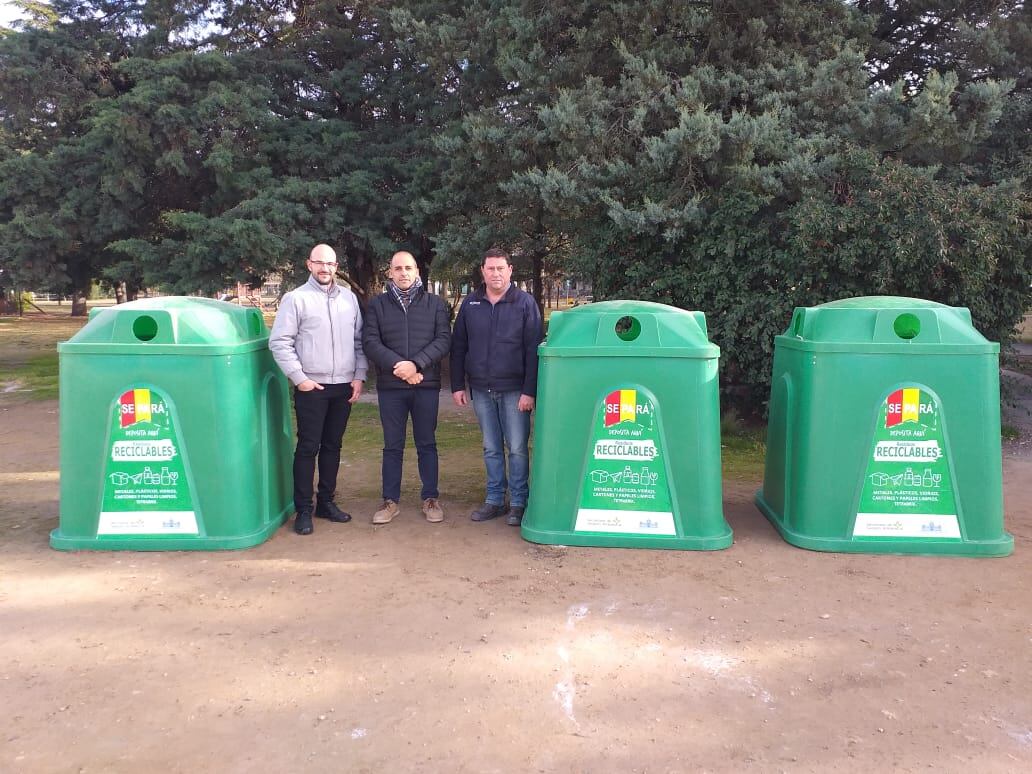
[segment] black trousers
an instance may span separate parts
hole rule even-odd
[[[312,508],[314,475],[318,459],[318,484],[317,503],[331,502],[335,492],[343,436],[351,411],[349,400],[352,394],[351,383],[323,384],[324,389],[305,392],[295,389],[294,400],[298,439],[293,462],[294,496],[295,510],[299,511]]]

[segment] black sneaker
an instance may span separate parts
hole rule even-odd
[[[490,520],[502,515],[507,511],[504,505],[498,505],[490,503],[484,503],[472,512],[470,517],[472,521],[479,522]]]
[[[506,515],[506,523],[510,526],[519,526],[521,525],[525,510],[525,506],[512,506]]]
[[[351,515],[343,511],[332,501],[324,503],[319,503],[316,508],[315,513],[316,517],[328,519],[330,522],[339,523],[346,523],[352,520]]]
[[[307,535],[313,532],[312,512],[308,509],[297,512],[294,523],[294,531],[300,535]]]

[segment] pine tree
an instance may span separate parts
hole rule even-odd
[[[478,77],[484,100],[440,144],[451,160],[438,200],[462,204],[440,240],[453,252],[498,235],[519,244],[535,233],[525,225],[531,214],[547,236],[568,241],[571,268],[594,281],[596,298],[640,298],[706,310],[712,335],[722,348],[724,384],[754,408],[765,397],[773,336],[786,327],[793,306],[870,293],[913,295],[972,306],[978,324],[990,335],[1004,338],[1029,299],[1028,198],[1014,181],[994,187],[970,163],[988,146],[1003,116],[1013,109],[1011,81],[974,68],[961,74],[933,69],[949,59],[895,50],[873,34],[879,19],[841,2],[727,2],[693,5],[554,2],[542,14],[534,2],[471,3],[463,17],[421,27],[430,61],[448,62],[447,40],[461,78]],[[879,83],[877,75],[907,71],[916,76]]]

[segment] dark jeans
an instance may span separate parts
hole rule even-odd
[[[422,485],[421,500],[439,497],[438,484],[439,463],[435,435],[437,425],[440,394],[437,388],[387,389],[378,391],[377,395],[384,440],[382,463],[382,497],[399,503],[400,497],[403,457],[407,431],[408,416],[411,416],[420,477]]]
[[[294,491],[294,504],[297,511],[312,508],[313,482],[317,456],[319,469],[317,502],[322,503],[332,501],[335,491],[340,459],[342,440],[351,411],[351,405],[348,401],[353,393],[350,383],[323,385],[324,389],[304,392],[295,389],[294,399],[298,438],[293,465]]]

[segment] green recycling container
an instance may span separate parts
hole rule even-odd
[[[816,551],[1003,556],[1013,551],[1013,538],[1003,530],[998,344],[986,340],[972,325],[969,310],[911,298],[865,296],[795,310],[787,333],[776,337],[769,415],[765,477],[754,502],[789,543]]]
[[[708,340],[704,314],[648,302],[609,301],[551,314],[547,339],[541,345],[530,498],[522,524],[522,537],[536,543],[594,546],[713,550],[729,547],[734,536],[722,513],[718,380],[719,348]]]
[[[268,351],[268,333],[260,311],[208,299],[172,297],[142,300],[92,312],[89,322],[70,340],[59,345],[60,469],[60,524],[51,534],[51,547],[63,550],[195,550],[246,548],[263,542],[282,524],[292,507],[292,432],[287,384]]]

